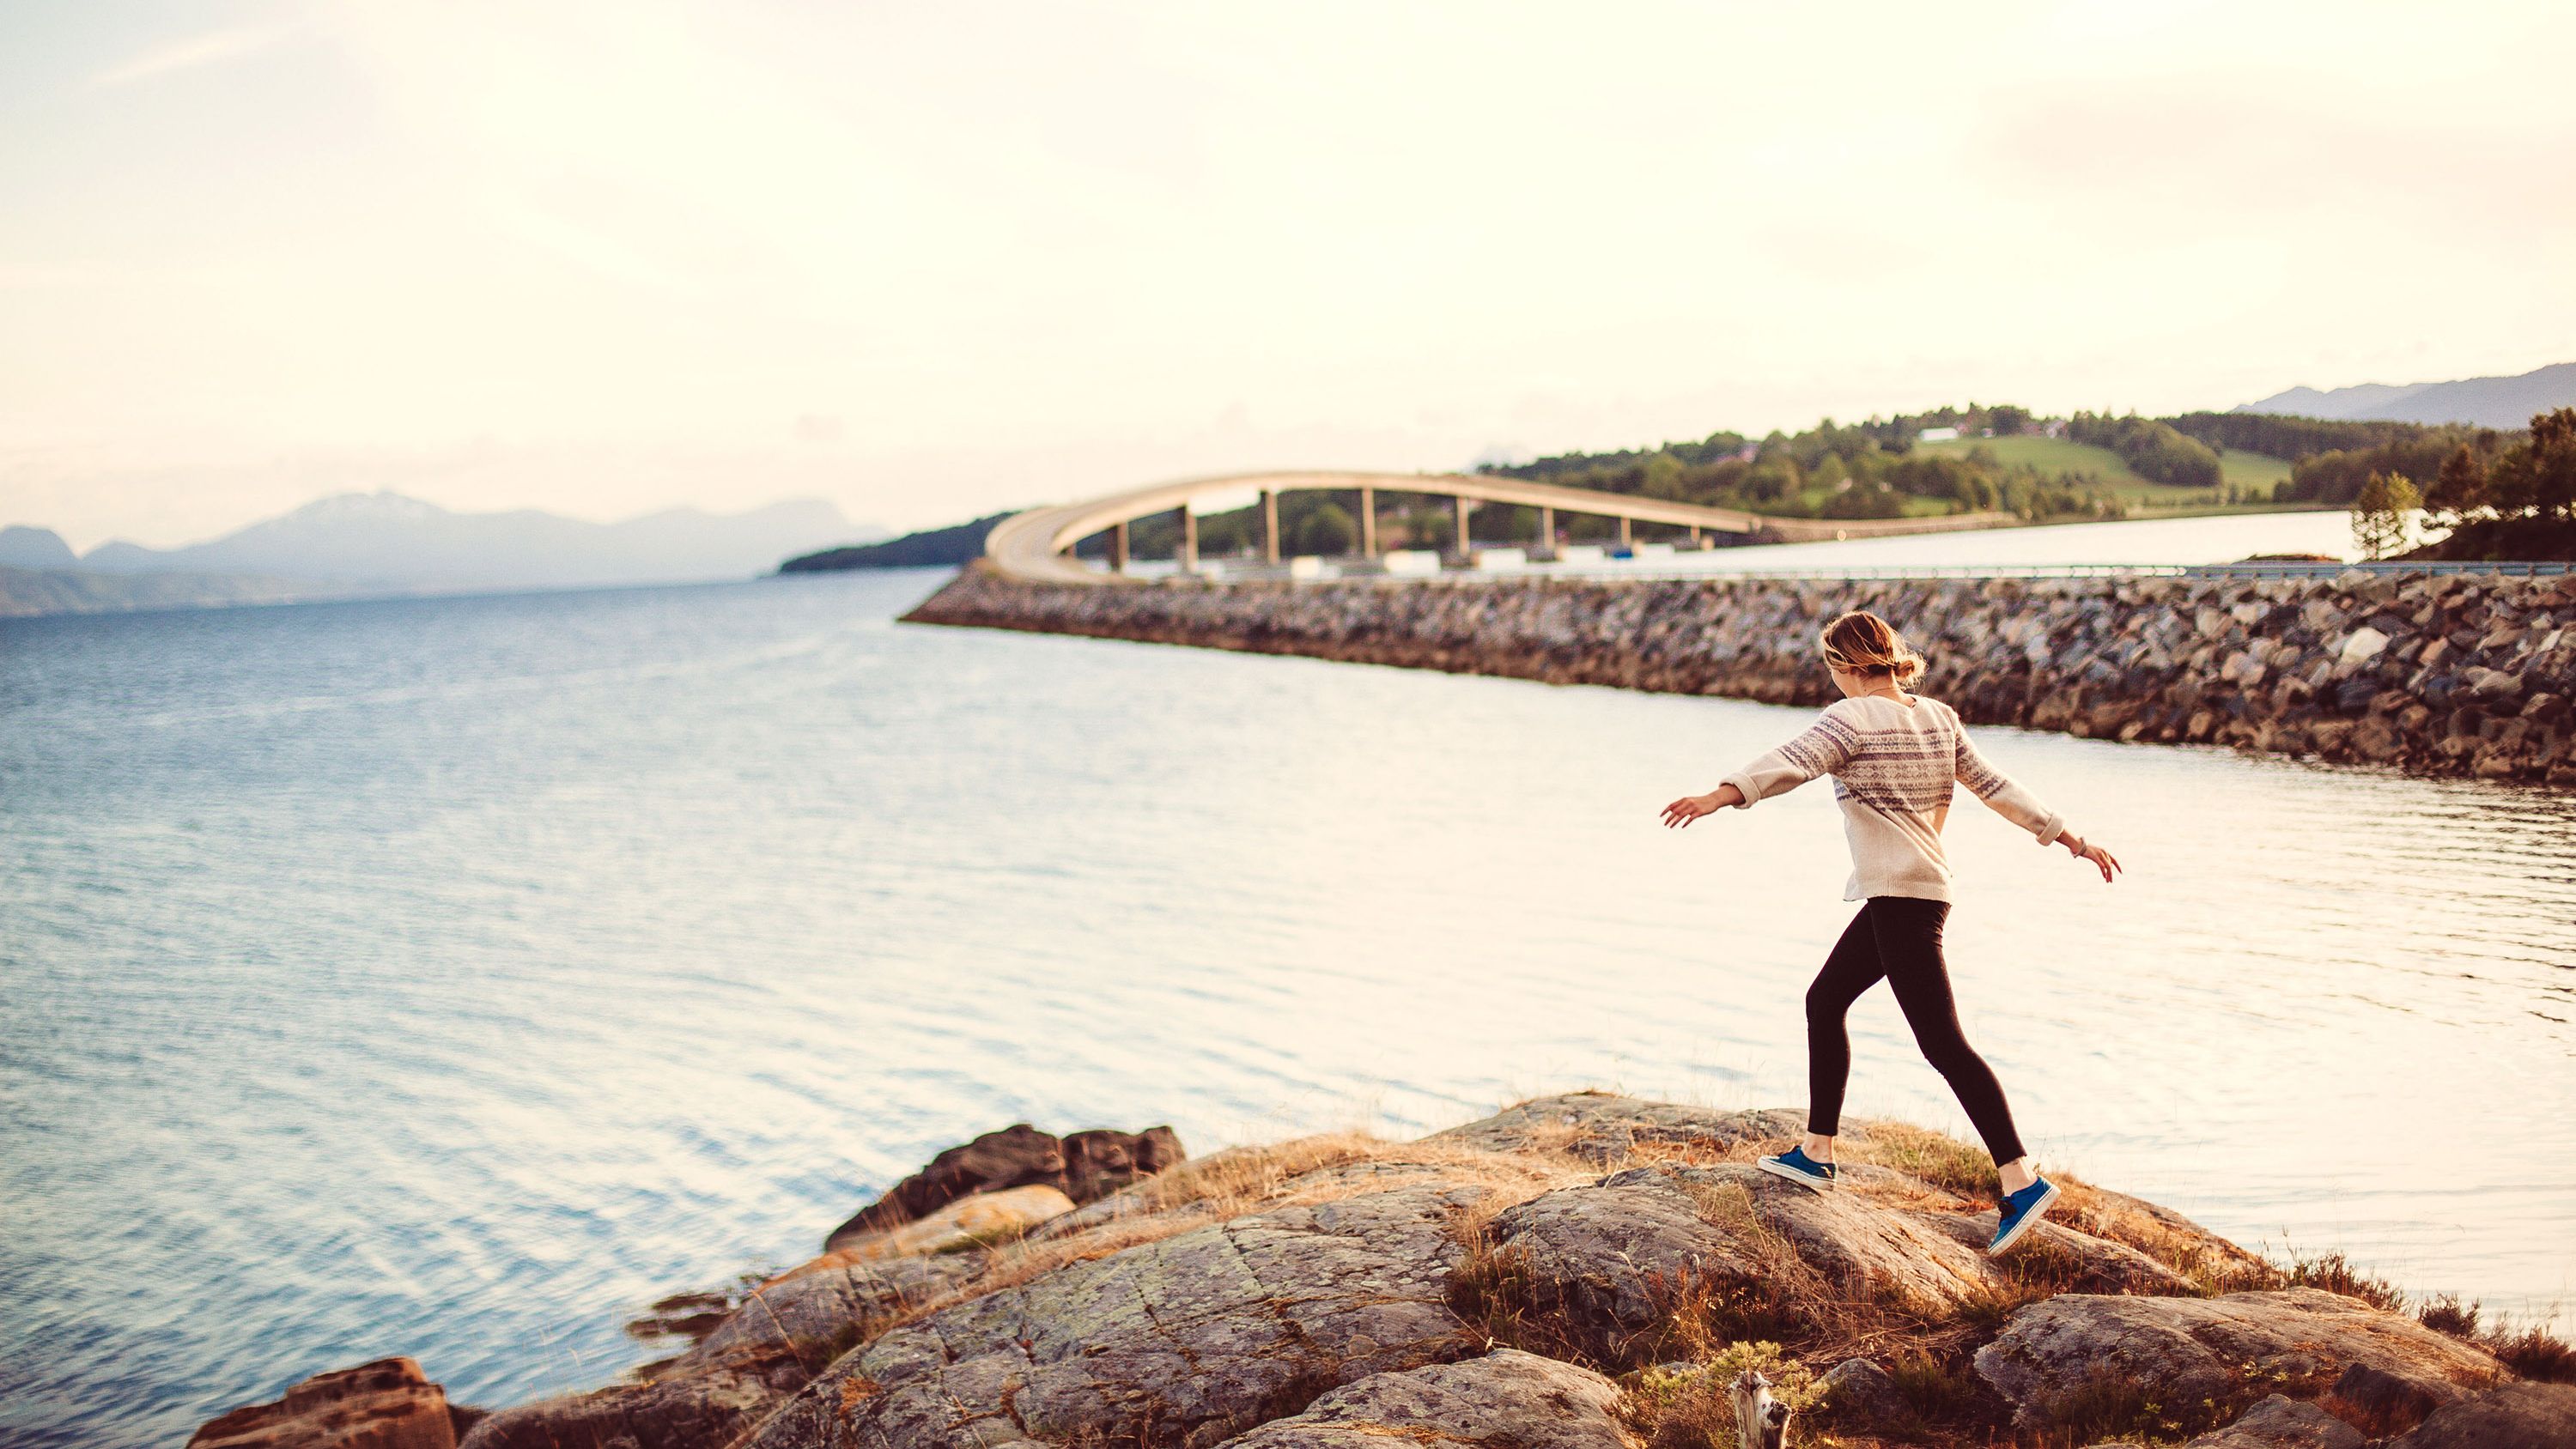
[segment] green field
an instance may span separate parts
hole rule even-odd
[[[2225,505],[2222,492],[2162,485],[2133,472],[2117,454],[2104,448],[2037,435],[1989,439],[1966,438],[1917,445],[1917,452],[1962,455],[1981,446],[2005,464],[2027,464],[2047,474],[2070,472],[2088,474],[2113,490],[2133,511],[2247,511],[2267,508],[2273,483],[2289,478],[2292,464],[2284,459],[2233,450],[2220,454],[2223,483],[2267,501],[2254,504]]]

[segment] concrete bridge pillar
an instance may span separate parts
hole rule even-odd
[[[1624,514],[1618,518],[1618,534],[1619,544],[1623,547],[1633,547],[1633,520]]]
[[[1265,563],[1276,566],[1281,560],[1277,493],[1266,489],[1260,493],[1262,516]]]
[[[1471,501],[1461,493],[1453,497],[1458,557],[1463,561],[1471,555],[1470,515]]]
[[[1111,569],[1114,573],[1123,574],[1127,572],[1130,555],[1130,525],[1122,520],[1115,525],[1111,533],[1109,548]]]
[[[1194,572],[1198,565],[1198,528],[1195,516],[1185,503],[1180,510],[1180,542],[1178,560],[1181,569],[1186,572]]]
[[[1694,550],[1705,548],[1705,531],[1700,525],[1693,525],[1690,530],[1689,541]]]
[[[1363,485],[1358,491],[1358,505],[1362,556],[1373,559],[1378,554],[1377,533],[1377,517],[1374,488]]]
[[[1539,512],[1539,545],[1542,552],[1549,557],[1553,557],[1556,539],[1555,509],[1549,505],[1541,505]]]

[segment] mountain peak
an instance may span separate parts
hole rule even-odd
[[[74,567],[78,560],[63,539],[51,529],[18,525],[0,528],[0,566],[34,569],[60,569]]]
[[[2324,390],[2301,386],[2233,409],[2241,413],[2275,413],[2336,420],[2386,420],[2430,424],[2461,423],[2503,429],[2525,428],[2533,414],[2576,404],[2576,362],[2548,365],[2525,374],[2400,385],[2369,383]]]

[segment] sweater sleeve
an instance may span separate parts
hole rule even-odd
[[[1736,786],[1742,798],[1737,808],[1747,808],[1756,801],[1781,794],[1817,777],[1835,772],[1856,754],[1862,741],[1856,729],[1830,706],[1804,733],[1728,775],[1722,783]]]
[[[1982,756],[1961,724],[1956,730],[1956,778],[1995,811],[2033,834],[2042,847],[2053,843],[2066,831],[2064,818],[2046,806],[2034,794],[1999,771]]]

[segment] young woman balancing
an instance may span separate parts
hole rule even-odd
[[[1942,930],[1950,905],[1950,872],[1939,840],[1956,782],[2045,845],[2060,843],[2111,881],[2121,866],[2110,853],[2067,832],[2062,818],[1981,758],[1950,707],[1906,692],[1924,663],[1877,615],[1857,611],[1837,618],[1822,634],[1823,658],[1841,695],[1806,732],[1728,777],[1713,793],[1674,800],[1662,813],[1666,827],[1682,827],[1726,807],[1744,808],[1823,775],[1832,775],[1855,867],[1844,898],[1864,902],[1806,995],[1811,1097],[1807,1137],[1795,1148],[1759,1160],[1761,1169],[1822,1191],[1835,1185],[1834,1145],[1850,1062],[1845,1013],[1859,996],[1882,978],[1888,981],[1925,1056],[1945,1077],[1997,1164],[2003,1197],[1990,1253],[2005,1251],[2043,1217],[2059,1190],[2032,1169],[1996,1075],[1966,1041],[1957,1017],[1942,950]]]

